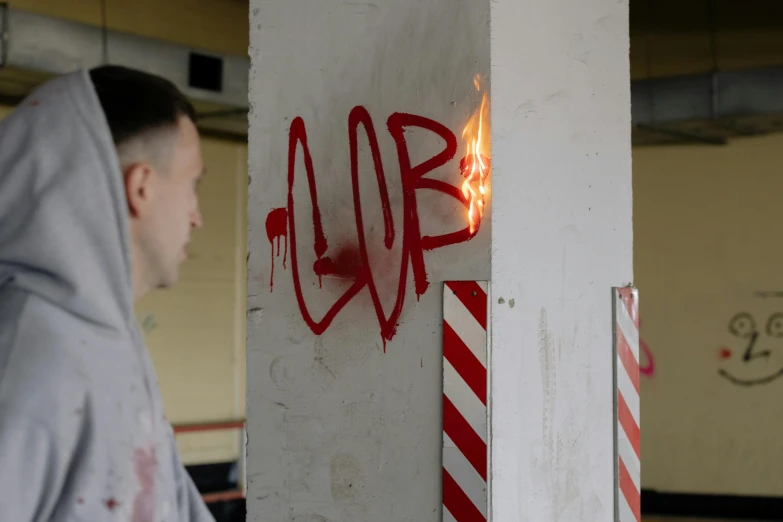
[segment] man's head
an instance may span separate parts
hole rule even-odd
[[[105,66],[91,70],[90,75],[111,131],[124,181],[130,224],[134,298],[138,299],[152,289],[171,286],[177,281],[180,264],[185,260],[192,229],[202,226],[196,188],[204,169],[193,107],[174,85],[162,78],[122,67]]]

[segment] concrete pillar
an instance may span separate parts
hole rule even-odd
[[[492,513],[495,521],[613,521],[612,286],[622,286],[632,281],[632,209],[627,0],[493,0],[491,7],[493,185],[491,393]]]
[[[491,437],[491,512],[498,521],[611,520],[613,506],[611,288],[631,280],[630,118],[627,51],[627,4],[603,0],[459,0],[390,0],[375,2],[251,0],[250,180],[248,208],[247,475],[248,520],[312,522],[441,521],[443,371],[443,282],[489,280],[492,254]],[[492,164],[484,215],[478,228],[471,229],[462,195],[462,161],[472,134],[461,135],[489,91],[492,107],[492,131],[483,148]],[[490,71],[490,24],[493,34]]]

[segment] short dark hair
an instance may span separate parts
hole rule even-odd
[[[91,69],[89,73],[110,129],[115,146],[119,146],[149,131],[170,126],[175,128],[180,117],[184,116],[196,123],[196,110],[181,91],[171,82],[165,78],[126,67],[107,65]]]

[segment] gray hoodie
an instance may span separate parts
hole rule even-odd
[[[133,314],[128,217],[120,171],[110,131],[86,70],[55,79],[34,92],[0,124],[0,522],[53,521],[123,521],[144,522],[213,520],[179,458],[171,427],[165,418],[154,370]]]

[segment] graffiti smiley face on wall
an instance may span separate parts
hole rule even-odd
[[[751,386],[768,384],[777,381],[783,374],[783,312],[775,312],[765,317],[757,317],[748,312],[739,312],[731,318],[728,325],[728,331],[730,335],[730,345],[721,347],[719,355],[722,362],[718,373],[730,383],[741,386]]]

